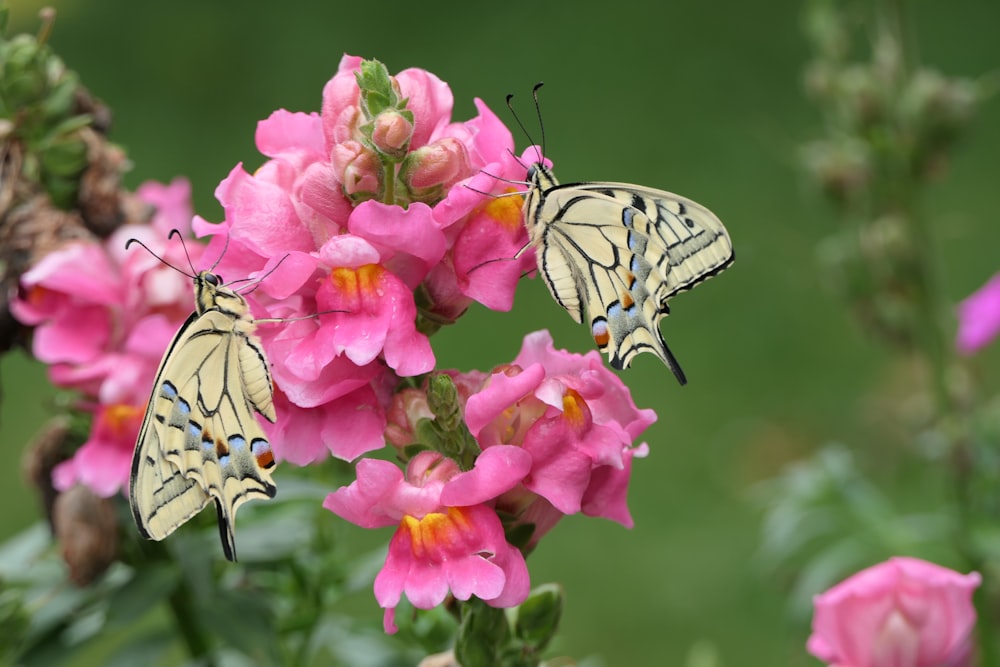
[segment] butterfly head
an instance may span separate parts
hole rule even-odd
[[[197,308],[198,315],[210,310],[216,310],[238,317],[243,317],[249,310],[246,300],[243,296],[224,286],[224,282],[221,276],[210,271],[206,270],[198,273],[194,279]]]

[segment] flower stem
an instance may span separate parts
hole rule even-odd
[[[936,426],[947,439],[952,462],[951,469],[957,508],[956,547],[971,569],[982,572],[986,565],[985,559],[973,540],[975,496],[971,489],[976,462],[976,453],[971,440],[968,415],[949,387],[949,372],[954,362],[943,317],[947,304],[942,295],[933,249],[937,247],[927,219],[916,210],[920,181],[909,150],[901,150],[894,168],[898,190],[895,194],[902,213],[909,222],[915,255],[913,282],[916,300],[915,339],[919,349],[927,364],[934,401]],[[902,80],[911,80],[918,68],[917,44],[906,9],[906,0],[884,0],[882,7],[884,25],[898,44],[901,56]],[[997,667],[1000,656],[994,636],[993,601],[985,588],[980,588],[974,597],[977,613],[979,660],[982,667]],[[906,137],[897,137],[898,146],[907,147]]]
[[[169,597],[168,602],[176,624],[190,657],[206,667],[214,667],[218,664],[210,648],[208,639],[202,630],[194,604],[191,588],[182,576],[177,586]]]

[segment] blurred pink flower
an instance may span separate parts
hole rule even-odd
[[[394,613],[403,593],[416,608],[429,609],[442,603],[449,592],[461,601],[474,595],[494,607],[510,607],[521,603],[527,596],[530,584],[527,568],[522,553],[506,542],[500,519],[492,508],[471,497],[457,498],[450,505],[441,498],[459,471],[455,462],[435,452],[425,451],[410,459],[405,476],[396,465],[384,460],[364,459],[357,464],[357,481],[329,495],[323,506],[344,518],[363,527],[371,528],[398,525],[390,544],[385,564],[374,581],[375,598],[385,610],[384,625],[386,632],[395,633]],[[496,448],[495,453],[481,455],[476,463],[493,488],[509,488],[526,472],[528,461],[516,448]],[[489,497],[493,491],[481,490],[481,496]]]
[[[964,575],[926,561],[905,557],[895,557],[853,575],[814,599],[813,632],[806,646],[811,654],[835,667],[966,667],[971,651],[970,637],[977,619],[971,596],[982,580],[977,572]]]
[[[165,261],[186,268],[188,259],[181,238],[167,239],[173,228],[187,236],[191,222],[190,187],[185,179],[175,179],[171,184],[145,183],[136,192],[140,198],[155,207],[150,225],[124,225],[104,241],[78,241],[51,253],[22,276],[20,292],[10,308],[21,322],[34,326],[33,356],[49,364],[49,377],[54,384],[82,392],[87,399],[81,403],[95,412],[90,436],[72,458],[54,469],[53,481],[57,489],[65,490],[79,482],[105,498],[127,487],[132,454],[148,397],[158,365],[173,336],[194,309],[191,279],[140,248],[125,249],[127,239],[136,238]],[[186,251],[197,261],[202,246],[193,243]]]
[[[57,465],[53,472],[53,486],[60,491],[65,491],[78,483],[87,486],[98,496],[109,497],[128,488],[132,457],[145,410],[145,404],[133,405],[116,404],[98,406],[88,440],[77,450],[72,458]]]
[[[1000,332],[1000,274],[996,274],[984,285],[960,303],[957,308],[958,322],[958,330],[956,340],[956,348],[963,354],[970,355],[991,342]]]
[[[59,386],[79,390],[105,404],[130,403],[148,394],[162,354],[175,332],[193,310],[193,297],[190,279],[141,249],[124,249],[128,238],[137,238],[166,261],[182,267],[188,264],[181,239],[166,239],[170,229],[178,229],[183,235],[191,230],[190,187],[186,180],[177,179],[168,186],[149,182],[138,189],[139,196],[158,207],[150,225],[124,225],[103,242],[75,241],[46,256],[22,276],[20,291],[10,310],[23,323],[35,327],[32,350],[35,357],[49,364],[50,380]],[[196,260],[202,247],[194,244],[188,250]]]

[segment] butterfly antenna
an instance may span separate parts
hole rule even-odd
[[[253,293],[259,286],[261,281],[269,276],[280,267],[280,266],[290,255],[286,254],[269,270],[262,275],[252,278],[248,277],[234,280],[227,284],[227,286],[231,286],[240,283],[253,281],[255,283],[245,294]]]
[[[515,154],[512,149],[508,148],[507,151],[510,156],[521,166],[527,169],[527,165],[520,159],[518,155]]]
[[[149,254],[165,265],[192,279],[196,276],[189,274],[182,269],[168,262],[153,251],[144,243],[138,239],[135,238],[131,238],[126,241],[125,247],[126,251],[133,243],[137,244],[146,249]]]
[[[190,256],[183,236],[178,229],[174,228],[168,233],[168,240],[173,238],[175,236],[179,238],[186,258],[193,275],[197,273]]]
[[[230,235],[228,233],[225,238],[224,246],[219,256],[215,262],[214,262],[209,270],[213,272],[216,267],[221,261],[227,252],[230,239]]]
[[[532,93],[541,135],[541,151],[538,155],[538,162],[542,162],[543,156],[545,152],[546,142],[544,125],[539,100],[538,91],[544,84],[544,82],[538,82],[533,88]]]
[[[509,93],[506,97],[506,103],[514,118],[519,127],[527,138],[530,144],[536,145],[530,134],[527,130],[526,127],[517,114],[513,107],[511,101],[514,95]],[[539,153],[539,157],[541,160],[541,156]]]

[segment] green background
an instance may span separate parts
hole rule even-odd
[[[409,67],[427,68],[452,85],[456,120],[473,116],[472,97],[482,97],[505,121],[504,96],[513,91],[530,129],[535,127],[529,103],[531,85],[541,80],[548,151],[560,180],[625,180],[683,193],[709,206],[727,223],[738,260],[724,275],[674,300],[664,333],[691,380],[684,388],[649,354],[623,375],[639,406],[655,408],[660,420],[645,433],[652,455],[635,466],[630,496],[636,527],[630,531],[605,521],[572,516],[556,528],[529,560],[534,582],[558,581],[565,585],[568,602],[557,653],[602,656],[608,665],[681,665],[695,646],[717,650],[726,665],[815,665],[804,651],[808,620],[790,615],[782,582],[763,574],[751,487],[827,441],[844,441],[857,450],[900,449],[877,397],[891,391],[902,362],[867,339],[824,285],[816,263],[816,244],[834,229],[834,217],[796,167],[796,146],[820,132],[819,117],[801,92],[802,68],[810,52],[801,31],[801,2],[601,1],[506,3],[231,2],[102,0],[98,2],[59,2],[53,45],[86,85],[115,111],[112,139],[125,147],[134,163],[128,184],[185,175],[193,182],[196,210],[211,221],[222,217],[212,191],[237,161],[252,169],[262,161],[252,142],[256,122],[278,109],[318,111],[321,91],[344,52],[381,59],[392,72]],[[957,302],[1000,267],[996,197],[1000,104],[986,103],[945,179],[926,194],[923,210],[932,218],[948,298]],[[552,302],[540,280],[523,281],[511,314],[478,309],[432,340],[441,367],[486,369],[513,358],[525,333],[547,327],[560,347],[583,352],[592,346],[586,327],[576,325]],[[1000,65],[1000,3],[980,1],[910,3],[922,61],[950,74],[979,76]],[[44,423],[48,394],[42,370],[17,353],[0,362],[4,389],[0,442],[7,464],[0,473],[0,539],[35,521],[38,507],[21,480],[18,462],[24,442]],[[882,480],[916,508],[935,501],[933,489],[922,500],[907,493],[917,483],[894,467],[900,456],[872,456]],[[38,4],[12,2],[14,29],[33,31]],[[996,369],[1000,355],[989,351],[979,361]],[[858,17],[870,15],[868,4],[856,3]]]

